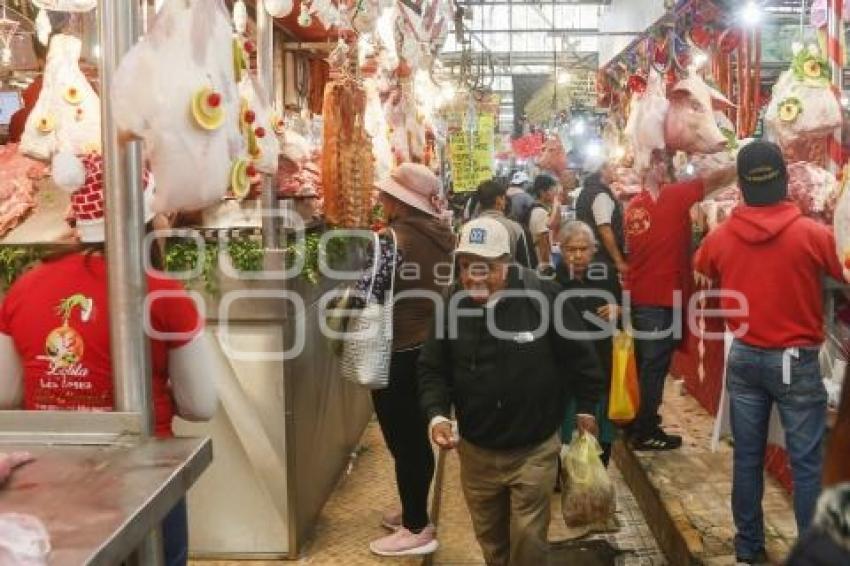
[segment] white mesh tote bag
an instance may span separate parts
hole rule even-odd
[[[379,268],[381,247],[378,235],[374,235],[374,250],[372,274],[368,291],[365,298],[366,304],[362,311],[349,322],[340,364],[341,373],[346,379],[369,389],[382,389],[388,387],[393,337],[393,302],[394,286],[397,257],[397,242],[394,231],[390,230],[393,243],[393,262],[389,289],[385,292],[383,305],[374,298],[373,291]]]

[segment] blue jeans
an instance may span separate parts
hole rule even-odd
[[[632,434],[639,439],[648,437],[659,427],[661,419],[658,413],[662,401],[665,381],[670,369],[673,355],[679,341],[676,330],[671,328],[674,322],[674,309],[666,307],[654,307],[634,306],[632,310],[632,323],[635,331],[649,335],[635,338],[635,347],[640,387],[640,405],[637,417],[631,427]]]
[[[762,502],[764,487],[764,466],[769,422],[772,406],[776,403],[785,433],[786,447],[790,457],[793,476],[795,516],[799,534],[805,532],[810,524],[820,492],[823,455],[823,442],[826,430],[826,412],[827,396],[821,377],[817,348],[801,348],[798,359],[790,359],[790,385],[783,384],[783,350],[766,350],[735,341],[728,358],[727,387],[730,399],[732,432],[734,437],[734,459],[732,509],[737,531],[734,544],[739,558],[755,558],[764,548],[764,532]]]
[[[189,546],[188,523],[186,499],[182,499],[175,506],[166,516],[161,524],[161,528],[163,536],[163,548],[165,560],[165,566],[185,566],[188,562]]]

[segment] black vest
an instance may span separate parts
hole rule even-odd
[[[576,203],[576,218],[589,225],[592,229],[598,242],[598,251],[595,257],[595,261],[603,261],[613,265],[613,259],[603,244],[593,212],[592,206],[594,201],[599,194],[608,194],[615,204],[611,225],[619,249],[625,256],[624,220],[623,207],[609,187],[598,181],[594,182],[591,175],[580,193]]]

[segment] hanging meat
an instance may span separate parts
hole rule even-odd
[[[634,154],[634,168],[640,172],[649,168],[651,154],[653,150],[665,148],[664,125],[669,104],[664,92],[664,86],[661,76],[652,69],[650,74],[645,92],[641,94],[636,94],[632,101],[629,116],[624,132]]]
[[[36,206],[34,183],[35,179],[42,177],[45,171],[44,165],[25,156],[18,152],[18,147],[15,143],[0,147],[0,238],[20,224]]]
[[[803,162],[788,164],[788,197],[797,204],[804,215],[826,224],[832,224],[838,193],[838,184],[834,175],[828,171],[811,163]]]
[[[667,149],[675,151],[682,151],[693,154],[711,154],[723,150],[728,142],[715,120],[714,111],[725,106],[731,107],[732,103],[720,93],[707,85],[699,75],[693,73],[673,86],[670,95],[670,103],[664,124],[664,133]]]
[[[565,173],[568,165],[566,152],[562,142],[558,135],[551,135],[544,144],[541,155],[537,160],[537,165],[542,169],[552,172],[558,177]]]
[[[20,147],[21,152],[33,158],[48,161],[59,150],[68,150],[78,155],[100,150],[101,139],[100,100],[79,67],[82,44],[78,38],[66,35],[58,34],[52,37],[45,67],[42,89],[37,102],[27,120]]]
[[[831,73],[828,65],[817,47],[813,46],[796,52],[791,68],[783,73],[774,87],[773,94],[765,115],[765,122],[768,134],[785,149],[798,143],[804,144],[815,139],[829,135],[842,124],[842,114],[839,101],[831,88]]]
[[[850,190],[848,190],[848,184],[850,184],[850,165],[845,167],[843,175],[843,185],[840,192],[834,214],[833,222],[838,258],[844,267],[846,274],[850,274]]]
[[[220,200],[236,176],[240,182],[246,175],[246,167],[236,170],[244,145],[240,132],[240,99],[235,78],[243,58],[242,47],[233,38],[230,18],[222,0],[166,0],[146,36],[122,60],[116,74],[111,95],[117,127],[144,138],[146,154],[156,179],[157,189],[153,207],[156,212],[166,212],[201,209]]]
[[[345,78],[327,84],[323,107],[324,129],[324,145],[322,167],[322,179],[326,220],[331,225],[347,228],[368,228],[373,201],[372,197],[374,181],[374,162],[372,152],[372,142],[365,130],[366,93],[362,87],[351,79]]]
[[[241,109],[241,126],[243,135],[246,141],[248,158],[258,171],[272,176],[277,173],[280,148],[279,141],[275,133],[276,122],[273,118],[273,112],[269,104],[267,94],[258,81],[252,74],[248,73],[243,79],[239,86],[242,104]]]

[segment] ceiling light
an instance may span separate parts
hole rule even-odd
[[[745,25],[750,26],[756,26],[762,21],[762,13],[761,9],[754,1],[750,0],[740,12],[740,18]]]
[[[574,135],[580,135],[584,134],[585,130],[585,125],[584,120],[578,118],[573,124],[570,132]]]

